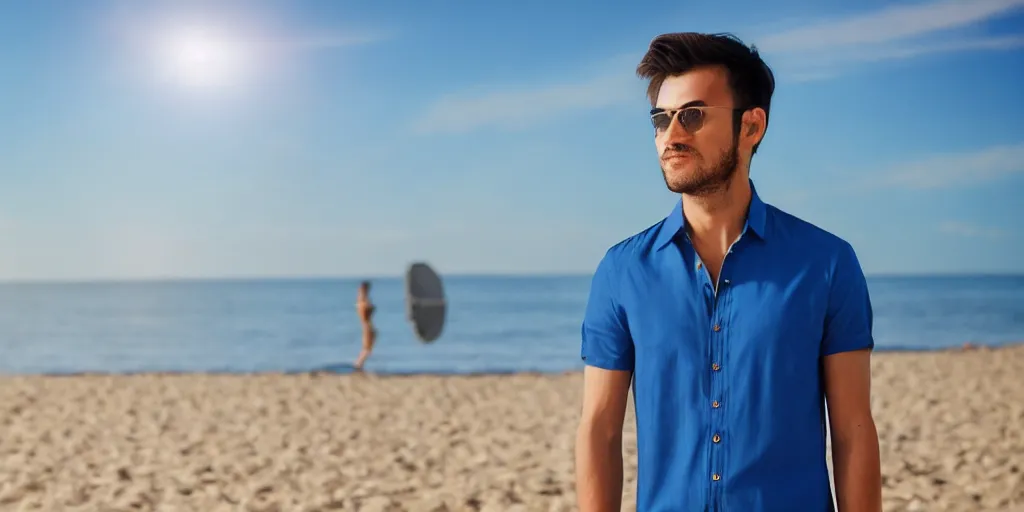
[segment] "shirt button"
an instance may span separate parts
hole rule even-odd
[[[715,434],[712,439],[714,443],[719,443],[721,439],[719,435],[717,434]]]
[[[718,401],[714,401],[713,400],[712,407],[717,409],[718,408],[720,407],[720,403]]]
[[[720,475],[716,473],[712,475],[712,480],[717,481],[719,481],[721,477],[720,476]]]
[[[703,263],[699,262],[697,264],[697,268],[699,271],[702,267],[702,264]]]
[[[715,371],[721,370],[719,364],[715,363],[712,365],[712,369]]]
[[[721,329],[720,325],[717,324],[713,326],[713,330],[716,332],[720,331]]]

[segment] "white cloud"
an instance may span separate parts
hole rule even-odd
[[[770,35],[758,41],[758,47],[767,52],[802,52],[811,48],[818,50],[834,47],[881,43],[903,40],[940,31],[969,25],[1005,14],[1024,5],[1024,0],[945,0],[936,2],[891,7],[838,20],[827,21]]]
[[[787,77],[796,81],[812,81],[832,78],[842,73],[842,66],[857,63],[871,63],[892,60],[905,60],[927,55],[952,53],[969,51],[988,50],[997,51],[1024,48],[1024,36],[1000,36],[968,39],[957,39],[927,43],[905,44],[897,46],[887,45],[864,46],[833,49],[827,52],[809,52],[800,56],[799,62],[784,59],[779,62],[784,69],[799,70]]]
[[[871,62],[898,59],[906,59],[929,54],[946,53],[975,50],[1006,50],[1024,47],[1024,36],[1004,36],[994,37],[934,42],[926,44],[911,44],[903,46],[863,47],[844,53],[838,53],[839,57],[853,61]]]
[[[862,64],[893,60],[904,60],[927,55],[972,51],[993,51],[1010,50],[1024,47],[1024,35],[982,35],[956,36],[950,32],[1006,15],[1024,6],[1024,0],[944,0],[936,2],[891,7],[836,20],[824,21],[768,35],[753,41],[779,72],[780,80],[802,82],[830,79],[849,71],[852,64]]]
[[[944,233],[969,238],[996,239],[1003,239],[1010,236],[1009,232],[998,228],[983,226],[965,222],[957,221],[946,221],[939,225],[939,230]]]
[[[751,41],[765,54],[781,80],[800,82],[827,80],[848,72],[850,65],[909,59],[925,55],[984,50],[994,51],[1024,48],[1024,35],[994,36],[963,36],[952,38],[942,32],[966,27],[1005,15],[1024,6],[1024,0],[944,0],[935,2],[892,7],[839,19],[823,21],[771,34]],[[591,74],[589,78],[575,81],[551,81],[534,86],[502,87],[483,93],[454,93],[439,99],[428,107],[414,125],[420,133],[459,132],[490,126],[503,128],[518,127],[564,115],[569,112],[604,107],[636,99],[644,93],[632,73],[640,55],[629,55],[630,60],[612,59],[609,71]]]
[[[573,111],[601,108],[636,99],[639,91],[632,67],[618,62],[614,71],[594,74],[583,80],[551,82],[529,87],[502,88],[477,94],[453,94],[441,98],[429,106],[423,114],[414,124],[415,129],[421,133],[450,132],[462,132],[487,126],[506,128],[520,128],[529,124],[561,116]]]
[[[850,70],[852,64],[865,64],[885,61],[906,60],[927,55],[944,54],[972,51],[998,51],[1024,48],[1024,36],[1003,36],[982,38],[953,40],[924,44],[886,45],[839,49],[829,52],[810,52],[803,55],[783,58],[774,63],[778,79],[793,82],[808,82],[828,80],[842,75]]]
[[[893,166],[885,172],[879,185],[918,189],[929,189],[940,188],[962,184],[971,184],[990,181],[1014,174],[1024,172],[1024,142],[1014,145],[1005,145],[995,146],[972,152],[937,155],[920,160]]]

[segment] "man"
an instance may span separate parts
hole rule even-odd
[[[577,436],[576,475],[581,512],[619,511],[622,488],[622,428],[631,382],[636,415],[638,453],[637,510],[641,512],[684,511],[834,511],[826,462],[825,399],[831,431],[837,504],[840,512],[879,511],[881,490],[878,439],[870,408],[870,352],[873,347],[871,305],[863,272],[853,249],[846,241],[762,202],[749,178],[749,164],[766,131],[775,77],[756,51],[731,36],[687,33],[658,36],[636,70],[647,81],[655,143],[667,187],[682,197],[667,218],[610,248],[596,269],[582,327],[582,357],[585,361],[583,410]]]

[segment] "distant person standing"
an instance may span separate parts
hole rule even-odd
[[[362,281],[359,287],[357,294],[356,310],[362,325],[362,349],[357,359],[354,364],[355,369],[360,370],[371,353],[374,345],[377,334],[372,322],[372,317],[376,308],[369,298],[370,281]]]
[[[582,414],[578,430],[576,476],[580,512],[619,511],[623,484],[622,429],[631,384],[637,429],[637,510],[645,512],[678,511],[881,511],[881,482],[878,438],[870,406],[870,356],[873,346],[872,309],[865,277],[853,248],[845,240],[762,201],[749,177],[751,159],[765,135],[775,79],[755,49],[728,35],[677,33],[655,37],[636,72],[648,81],[652,137],[667,188],[680,197],[666,217],[610,248],[596,268],[583,321],[581,354],[585,362]],[[826,460],[826,399],[837,501],[833,503]],[[834,125],[828,118],[813,120],[821,130]],[[800,162],[800,152],[787,157]]]

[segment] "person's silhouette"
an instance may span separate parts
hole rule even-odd
[[[362,325],[362,349],[357,359],[353,365],[355,369],[360,370],[371,353],[376,339],[376,331],[372,323],[372,318],[375,308],[369,297],[370,281],[363,281],[360,285],[357,294],[356,310]]]

